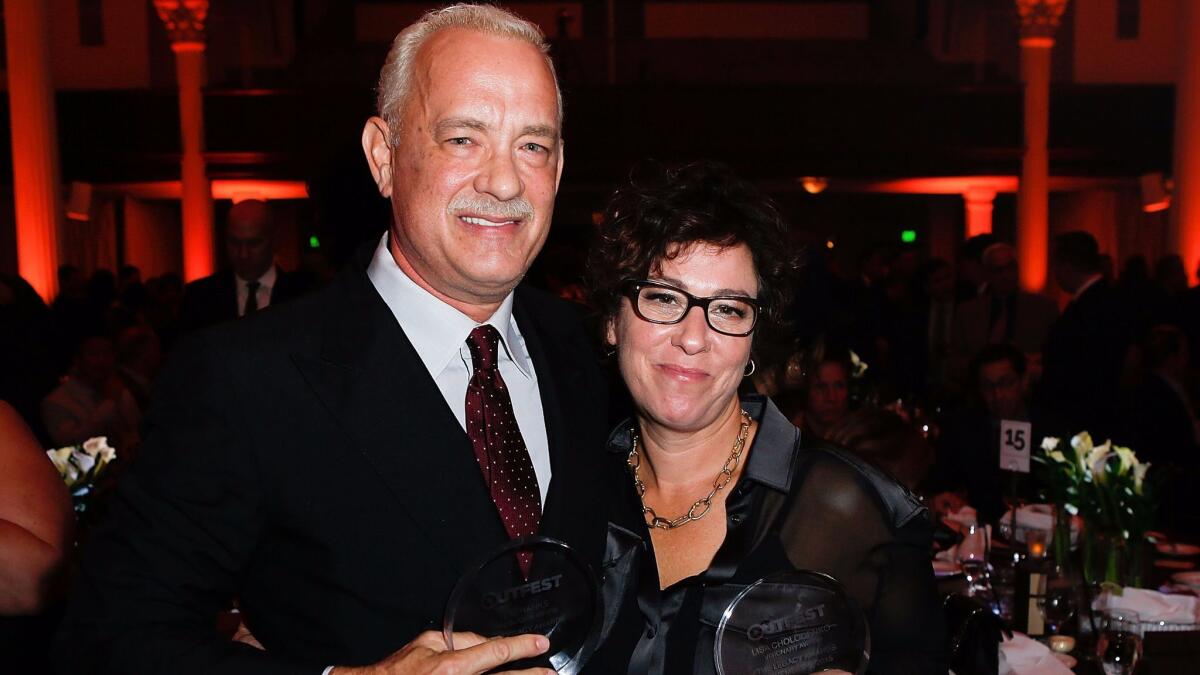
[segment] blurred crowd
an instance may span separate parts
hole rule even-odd
[[[916,245],[869,246],[855,270],[844,269],[828,249],[814,246],[801,254],[788,330],[763,341],[747,384],[770,396],[804,432],[836,442],[867,456],[941,508],[970,503],[986,518],[998,517],[1012,498],[1037,499],[1036,481],[1001,470],[999,455],[1001,421],[1030,422],[1033,449],[1045,435],[1069,436],[1081,431],[1133,447],[1166,483],[1166,517],[1174,527],[1195,528],[1188,497],[1197,463],[1196,368],[1190,357],[1200,345],[1200,287],[1191,287],[1181,258],[1170,254],[1152,264],[1139,255],[1125,260],[1118,275],[1091,235],[1073,231],[1053,241],[1051,268],[1056,295],[1026,293],[1020,286],[1020,261],[1013,246],[983,234],[963,243],[956,262],[926,257]],[[224,235],[227,269],[186,285],[173,273],[144,280],[136,267],[95,271],[88,278],[69,264],[59,269],[59,295],[47,306],[20,277],[0,277],[0,397],[17,410],[44,447],[59,447],[106,435],[126,460],[137,453],[139,415],[150,403],[154,375],[174,342],[193,330],[261,311],[321,286],[329,275],[285,271],[275,263],[276,234],[262,202],[243,202],[231,210]],[[580,275],[587,244],[556,241],[549,244],[528,280],[589,311]]]

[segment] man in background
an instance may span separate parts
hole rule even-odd
[[[1019,267],[1015,249],[1007,243],[994,243],[984,250],[982,257],[983,268],[986,276],[986,288],[979,296],[967,301],[960,306],[955,317],[952,332],[953,359],[957,373],[962,376],[970,359],[987,345],[1005,343],[1014,345],[1023,352],[1030,366],[1031,374],[1036,381],[1040,367],[1040,353],[1047,334],[1058,315],[1058,310],[1054,301],[1048,297],[1023,291],[1019,286]]]
[[[207,277],[189,283],[185,289],[180,312],[180,328],[185,332],[243,317],[300,295],[305,290],[299,280],[281,269],[275,261],[278,244],[278,229],[264,201],[246,200],[233,205],[227,216],[225,246],[229,268]]]
[[[1043,374],[1036,398],[1036,415],[1045,421],[1047,434],[1068,438],[1083,430],[1089,431],[1093,438],[1119,440],[1123,429],[1120,423],[1119,392],[1131,338],[1130,321],[1107,281],[1103,278],[1099,249],[1095,238],[1086,232],[1076,231],[1062,234],[1055,239],[1052,256],[1052,270],[1056,283],[1072,298],[1059,318],[1051,327],[1043,347]]]

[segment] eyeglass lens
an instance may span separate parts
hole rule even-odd
[[[638,310],[648,320],[665,323],[672,323],[682,320],[689,307],[688,297],[679,291],[655,286],[645,286],[640,289],[638,296]],[[709,302],[706,315],[709,326],[718,331],[738,335],[748,334],[754,327],[756,310],[752,304],[735,298],[717,298]]]

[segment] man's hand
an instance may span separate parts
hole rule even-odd
[[[441,632],[425,631],[407,645],[379,663],[361,668],[335,667],[330,675],[477,675],[513,661],[537,656],[549,649],[549,639],[540,635],[523,635],[505,638],[488,639],[473,633],[454,633],[455,650],[449,651]],[[505,671],[512,675],[555,675],[554,671],[542,667],[517,671]]]

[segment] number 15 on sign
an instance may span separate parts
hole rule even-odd
[[[1030,466],[1031,423],[1027,422],[1010,420],[1002,420],[1000,427],[1000,468],[1004,470],[1029,474]]]

